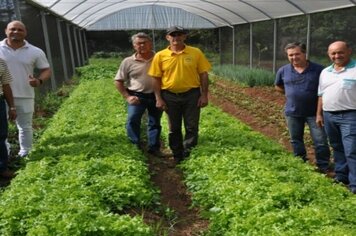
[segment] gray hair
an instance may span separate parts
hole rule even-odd
[[[293,43],[288,43],[285,47],[284,49],[286,53],[288,49],[292,49],[297,47],[300,48],[300,49],[302,53],[306,53],[306,45],[304,43],[298,42],[291,42]]]
[[[133,44],[134,42],[137,38],[142,38],[146,39],[150,41],[152,41],[151,37],[147,34],[143,32],[138,32],[140,33],[137,33],[133,35],[132,34],[131,40]]]

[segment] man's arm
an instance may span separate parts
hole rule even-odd
[[[15,120],[16,118],[16,108],[15,108],[13,96],[11,88],[9,84],[4,84],[2,85],[3,91],[3,93],[6,101],[9,108],[8,115],[10,120]]]
[[[153,87],[156,100],[156,106],[158,109],[165,110],[167,109],[166,104],[162,98],[161,93],[161,77],[153,77]]]
[[[119,92],[126,100],[129,104],[139,104],[140,102],[138,97],[136,96],[131,96],[128,92],[125,86],[123,81],[115,80],[115,86]]]
[[[29,75],[29,82],[32,87],[39,87],[42,83],[50,79],[52,73],[50,68],[40,69],[40,73],[37,78],[36,78],[31,75]]]
[[[316,122],[318,126],[319,127],[325,126],[324,125],[323,114],[322,105],[323,107],[322,102],[323,104],[322,100],[322,96],[319,96],[318,98],[317,111],[316,118]]]
[[[201,95],[198,101],[198,106],[200,107],[204,107],[208,105],[208,88],[209,84],[208,73],[206,72],[204,72],[199,74],[200,79],[200,83]]]
[[[284,86],[280,85],[275,85],[275,90],[282,94],[285,94]]]

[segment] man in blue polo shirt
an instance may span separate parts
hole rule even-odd
[[[275,87],[278,92],[280,92],[286,96],[285,115],[290,135],[290,141],[293,149],[294,155],[301,158],[305,161],[307,161],[307,155],[303,137],[304,133],[305,123],[307,123],[309,127],[311,136],[313,140],[315,150],[316,164],[320,172],[325,173],[329,170],[330,150],[328,144],[327,137],[323,128],[316,125],[316,117],[318,97],[318,92],[319,76],[324,67],[320,65],[307,60],[306,55],[306,45],[295,41],[286,45],[285,50],[290,63],[281,67],[277,72],[275,82]]]

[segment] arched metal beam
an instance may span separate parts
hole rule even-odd
[[[243,0],[237,0],[240,2],[245,4],[254,9],[258,11],[270,19],[273,19],[273,17],[272,17],[264,11],[262,9],[258,8],[250,3],[247,2]]]
[[[293,2],[289,0],[286,0],[287,3],[288,1],[288,3],[296,8],[304,14],[308,13],[298,5]]]
[[[207,10],[196,6],[197,5],[182,4],[177,2],[176,4],[185,7],[189,7],[201,10],[202,11],[210,14],[216,17],[226,24],[230,26],[231,26],[231,22],[228,22],[227,20],[220,16],[212,12],[208,11]],[[205,17],[196,13],[193,13],[182,8],[176,7],[177,8],[185,11],[203,18],[204,19],[210,22],[214,25],[217,25],[212,22],[212,21]],[[94,22],[89,22],[83,25],[83,27],[85,27],[94,23],[107,16],[107,15],[104,16],[98,19]],[[115,4],[101,8],[99,11],[106,9],[110,7],[114,7],[114,6],[119,3],[115,3]],[[89,16],[85,18],[84,18],[79,22],[76,24],[82,24]],[[162,6],[168,7],[159,3],[157,3],[153,5],[157,5]],[[148,5],[152,5],[154,4],[150,4]],[[112,14],[115,13],[114,11]],[[129,9],[127,8],[126,8],[124,9]],[[122,10],[124,10],[123,8]]]

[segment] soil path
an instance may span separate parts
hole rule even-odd
[[[161,158],[152,156],[148,156],[149,167],[151,174],[151,178],[157,187],[158,186],[161,192],[161,201],[163,205],[167,206],[175,212],[174,217],[165,223],[168,230],[169,236],[192,236],[199,235],[208,228],[208,221],[200,217],[199,209],[190,207],[192,204],[190,195],[186,187],[183,182],[183,177],[179,167],[173,167],[173,158]]]

